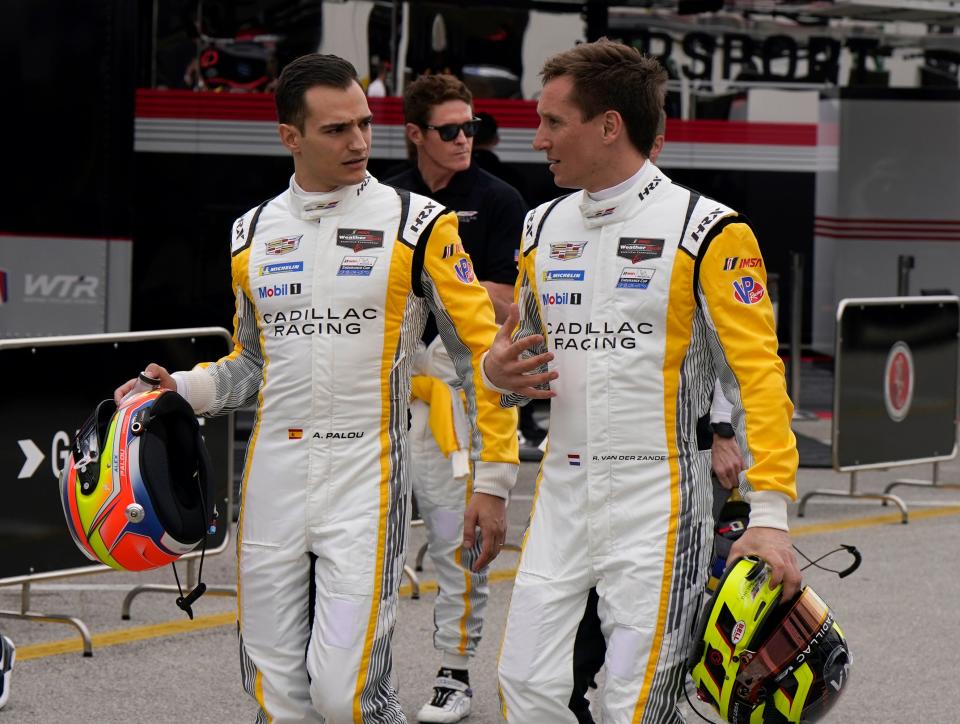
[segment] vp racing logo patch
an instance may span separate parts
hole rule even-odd
[[[471,264],[469,260],[465,258],[461,258],[454,266],[454,270],[457,277],[462,283],[467,284],[472,283],[475,278],[474,272]]]
[[[734,294],[734,299],[740,303],[750,305],[755,304],[761,301],[765,294],[765,289],[761,282],[745,275],[738,280],[733,282]]]

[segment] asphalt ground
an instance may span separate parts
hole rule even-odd
[[[69,614],[83,619],[93,634],[94,655],[87,659],[80,654],[80,638],[71,626],[0,618],[0,627],[18,646],[10,700],[0,715],[0,724],[171,722],[253,722],[256,708],[241,688],[238,662],[234,597],[207,594],[195,606],[196,618],[192,623],[174,606],[175,593],[143,593],[133,600],[131,621],[121,621],[121,604],[130,587],[146,582],[172,583],[169,568],[144,574],[107,573],[66,578],[32,585],[30,609],[36,612]],[[791,524],[796,544],[812,559],[843,543],[856,545],[864,557],[860,570],[846,579],[810,568],[804,578],[832,606],[855,657],[848,687],[826,720],[853,724],[883,722],[957,723],[951,682],[960,661],[960,577],[960,491],[901,487],[895,491],[909,503],[911,520],[901,525],[899,512],[872,500],[819,497],[809,501],[805,517],[797,518],[797,505],[791,506]],[[394,643],[394,661],[401,699],[410,721],[429,694],[440,656],[432,649],[432,606],[436,588],[429,559],[421,576],[421,599],[412,600],[408,581],[403,586]],[[499,723],[495,667],[518,555],[506,550],[493,564],[484,640],[470,670],[475,700],[471,724]],[[531,503],[538,465],[524,462],[509,512],[509,542],[519,542]],[[929,478],[930,465],[860,473],[858,490],[874,493],[901,477]],[[827,469],[800,469],[798,483],[800,495],[817,488],[849,490],[850,476]],[[206,561],[203,574],[208,585],[235,585],[233,546]],[[827,443],[831,431],[828,419],[796,422],[797,431]],[[20,610],[21,587],[0,587],[0,610]],[[953,461],[941,465],[941,479],[960,481],[960,463]],[[410,560],[424,540],[423,528],[412,529]],[[840,555],[825,563],[843,568],[847,561]]]

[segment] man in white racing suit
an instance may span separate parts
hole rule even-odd
[[[503,405],[529,397],[552,397],[549,441],[513,593],[499,665],[502,713],[509,722],[552,724],[577,720],[569,709],[574,641],[590,587],[596,586],[601,627],[607,644],[605,685],[600,698],[604,723],[682,721],[677,708],[694,621],[706,576],[712,536],[710,453],[697,445],[697,421],[708,411],[716,379],[734,406],[733,426],[746,445],[740,491],[751,503],[750,527],[734,547],[731,558],[753,553],[767,561],[788,599],[798,590],[800,578],[787,530],[787,501],[795,497],[796,449],[790,426],[791,415],[759,246],[745,219],[729,208],[674,183],[648,160],[664,98],[666,74],[657,62],[626,46],[601,39],[555,56],[545,63],[535,147],[545,152],[557,185],[582,190],[536,208],[526,218],[515,307],[483,363],[487,383],[504,392]],[[546,364],[549,390],[537,385],[543,375]]]
[[[405,721],[391,678],[391,639],[406,545],[410,488],[407,443],[411,370],[427,312],[432,310],[466,397],[475,470],[474,493],[465,515],[464,545],[473,546],[478,525],[483,546],[475,565],[487,565],[505,537],[505,500],[518,472],[515,412],[500,407],[497,394],[483,388],[478,362],[496,333],[493,309],[460,244],[455,216],[433,200],[383,185],[365,172],[371,143],[371,114],[353,66],[335,56],[313,54],[296,59],[282,71],[276,95],[281,141],[293,155],[295,171],[287,190],[237,219],[233,228],[232,277],[236,303],[234,351],[221,360],[170,376],[156,364],[145,370],[185,397],[199,414],[215,415],[256,400],[257,415],[247,451],[238,532],[238,610],[243,686],[259,703],[258,722],[396,723]],[[311,582],[316,586],[316,608],[308,610]]]

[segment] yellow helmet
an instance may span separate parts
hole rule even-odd
[[[782,602],[782,586],[768,587],[770,568],[760,559],[750,557],[739,560],[726,571],[716,591],[703,608],[695,632],[689,667],[700,699],[710,704],[724,720],[732,724],[793,723],[817,721],[830,709],[844,689],[852,660],[846,641],[830,607],[807,585],[792,601]]]

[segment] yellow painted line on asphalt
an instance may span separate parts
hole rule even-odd
[[[235,624],[237,616],[235,611],[200,617],[193,620],[185,619],[156,624],[99,633],[91,636],[94,650],[105,647],[202,630]],[[78,636],[70,639],[31,645],[18,646],[16,653],[18,662],[68,653],[82,652],[82,639]]]
[[[101,633],[91,636],[94,649],[208,629],[236,624],[236,611],[195,618],[192,622],[186,619]],[[799,525],[791,529],[791,537],[800,537],[852,529],[900,523],[902,515],[899,512],[863,518],[845,519],[826,523]],[[17,646],[17,660],[23,661],[82,651],[82,643],[79,637],[39,644]],[[911,521],[955,515],[960,515],[960,506],[945,506],[936,508],[909,511]],[[492,569],[488,577],[490,583],[512,581],[516,576],[517,568]],[[420,594],[438,591],[437,582],[433,580],[420,581]],[[402,597],[409,597],[412,591],[411,585],[407,583],[401,586],[399,592]]]
[[[903,519],[899,511],[895,513],[886,514],[863,518],[854,518],[819,524],[800,525],[792,527],[790,531],[791,537],[798,537],[858,528],[879,526],[893,523],[899,525]],[[912,521],[960,514],[960,506],[944,506],[933,508],[909,511],[909,520]]]

